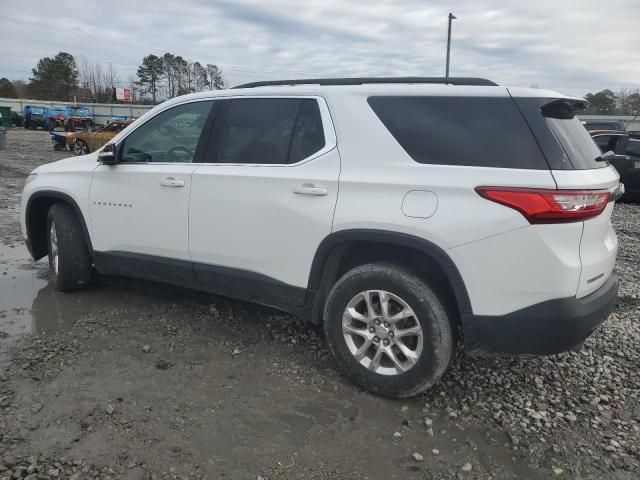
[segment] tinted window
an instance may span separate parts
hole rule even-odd
[[[296,163],[312,155],[322,149],[325,145],[325,140],[323,127],[318,103],[316,100],[304,99],[301,103],[291,142],[289,157],[289,163]]]
[[[418,163],[532,169],[548,169],[547,165],[526,123],[514,103],[508,98],[448,97],[372,97],[367,101],[385,126],[409,155]]]
[[[568,158],[575,169],[590,169],[607,167],[607,163],[595,161],[602,153],[588,132],[576,117],[569,119],[547,118],[547,123],[559,142]]]
[[[296,99],[237,99],[231,101],[222,133],[217,158],[217,163],[279,164],[287,163],[287,159],[290,141],[300,101]]]
[[[625,149],[625,154],[640,157],[640,138],[629,138],[628,142]]]
[[[606,135],[603,135],[595,137],[594,136],[594,140],[602,152],[606,152],[608,149],[611,137]]]
[[[194,102],[173,107],[153,117],[138,128],[125,139],[122,157],[122,162],[193,162],[197,146],[206,121],[212,107],[213,101],[204,101],[202,102]]]
[[[598,135],[593,138],[597,145],[603,153],[610,150],[615,152],[617,147],[618,142],[622,137],[619,135]]]

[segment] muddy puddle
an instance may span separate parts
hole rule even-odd
[[[135,317],[143,314],[142,310],[151,303],[166,300],[172,300],[174,296],[167,287],[146,282],[131,282],[125,279],[107,278],[97,278],[90,289],[69,293],[57,292],[49,282],[48,262],[46,258],[35,262],[31,259],[25,246],[19,245],[0,245],[0,333],[1,338],[9,338],[29,333],[54,332],[67,330],[84,315],[109,311],[127,305],[125,316]],[[131,299],[129,288],[137,290],[138,295]]]
[[[2,336],[13,336],[19,334],[29,333],[40,328],[50,328],[44,325],[49,322],[48,316],[37,315],[43,324],[38,326],[32,311],[37,299],[42,299],[51,298],[51,293],[48,287],[47,271],[45,262],[35,263],[30,259],[25,247],[21,245],[0,245],[0,331]],[[35,310],[42,311],[40,307]]]

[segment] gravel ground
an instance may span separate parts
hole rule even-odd
[[[54,151],[45,132],[9,131],[9,149],[0,153],[0,479],[168,478],[297,479],[639,479],[640,466],[640,205],[617,204],[613,221],[621,242],[617,268],[621,278],[620,300],[614,312],[579,351],[549,357],[476,360],[460,355],[443,381],[425,395],[399,402],[377,398],[360,391],[337,376],[320,332],[293,317],[269,309],[155,283],[104,277],[83,293],[59,294],[48,285],[45,261],[31,262],[20,240],[17,205],[24,178],[36,165],[65,156]]]

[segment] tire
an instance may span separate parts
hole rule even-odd
[[[324,327],[328,345],[337,362],[338,369],[352,382],[368,391],[385,397],[400,398],[412,396],[433,386],[443,375],[451,362],[454,352],[454,334],[449,315],[438,295],[422,280],[407,269],[396,265],[379,263],[362,265],[351,270],[339,279],[330,292],[325,306]],[[382,314],[380,300],[384,295],[389,315],[380,317],[378,321],[390,320],[386,329],[372,324],[363,292],[368,292],[375,316]],[[357,326],[358,333],[354,335],[343,332],[343,322],[352,327]],[[348,307],[353,307],[355,317],[368,317],[364,323],[345,312]],[[385,346],[379,357],[379,368],[372,362],[384,341]],[[365,356],[359,360],[353,355],[361,353],[364,346]],[[412,336],[406,334],[419,328],[421,333]],[[388,351],[394,352],[396,363],[392,361]],[[407,314],[407,318],[400,320],[392,318]],[[371,340],[373,343],[368,347],[364,344]],[[362,364],[369,361],[368,367]],[[409,352],[409,357],[402,352]],[[370,335],[375,335],[372,341]]]
[[[73,146],[73,153],[76,155],[84,155],[89,153],[88,147],[86,143],[82,140],[77,139]]]
[[[56,203],[50,207],[47,220],[47,232],[48,254],[51,276],[55,289],[62,291],[69,291],[84,288],[90,284],[92,272],[92,264],[90,254],[85,239],[81,223],[72,207],[64,203]]]

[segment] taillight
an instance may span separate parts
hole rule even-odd
[[[549,223],[560,223],[580,221],[597,216],[603,211],[612,197],[610,190],[560,190],[500,187],[476,187],[476,192],[484,198],[517,210],[532,224]]]

